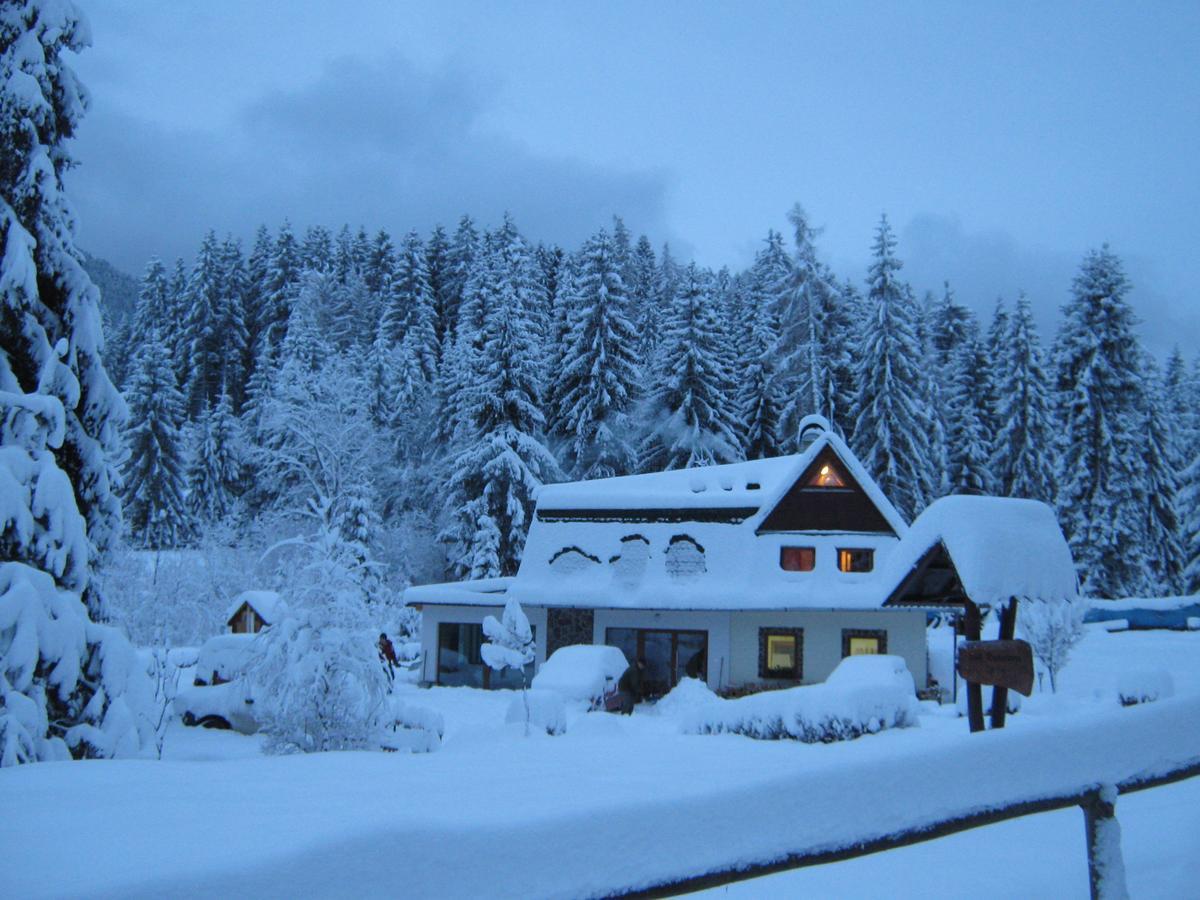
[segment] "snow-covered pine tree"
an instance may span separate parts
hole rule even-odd
[[[387,338],[397,344],[407,340],[426,380],[431,382],[436,375],[439,351],[436,333],[436,311],[426,263],[424,244],[416,231],[411,231],[404,240],[398,253],[390,293],[387,297],[382,320],[382,327]]]
[[[668,245],[664,244],[659,258],[654,280],[654,287],[652,296],[639,313],[637,328],[640,340],[639,357],[644,361],[649,362],[656,358],[664,322],[669,315],[675,300],[681,273],[679,264],[674,260]]]
[[[249,331],[246,320],[247,270],[240,243],[236,238],[229,236],[222,242],[220,253],[222,285],[220,306],[218,310],[218,318],[222,349],[222,367],[221,380],[223,392],[229,394],[235,411],[240,409],[243,404],[247,370]]]
[[[744,423],[744,455],[749,459],[775,457],[785,452],[786,437],[782,426],[786,397],[776,355],[780,340],[778,323],[774,313],[780,288],[785,284],[790,265],[781,235],[771,229],[746,278],[743,312],[747,326],[743,331],[743,345],[738,347],[742,376],[739,380],[738,409]]]
[[[738,416],[730,355],[723,344],[720,326],[706,290],[704,275],[692,262],[684,272],[662,334],[647,405],[646,421],[652,424],[641,448],[641,470],[646,472],[693,467],[737,460],[741,457],[739,434],[742,426]]]
[[[187,321],[189,306],[188,290],[189,270],[182,258],[177,257],[168,284],[168,315],[159,336],[167,346],[172,358],[176,376],[176,382],[181,391],[186,392],[190,377],[190,347],[186,328],[182,327]]]
[[[133,317],[133,321],[128,340],[127,348],[132,354],[136,354],[150,332],[157,329],[160,333],[171,324],[169,317],[170,312],[169,283],[165,267],[159,258],[153,257],[147,265],[140,284],[138,301]]]
[[[530,736],[531,712],[527,691],[527,669],[535,660],[536,648],[531,626],[525,613],[515,598],[509,597],[500,620],[490,615],[484,618],[482,629],[488,640],[480,648],[483,661],[492,669],[498,672],[510,669],[521,673],[521,683],[525,715],[524,732],[526,737]]]
[[[463,215],[451,239],[447,254],[443,291],[444,316],[452,337],[445,345],[450,346],[453,342],[460,317],[459,309],[476,256],[480,239],[473,222],[469,216]]]
[[[1142,471],[1146,501],[1143,531],[1143,552],[1146,563],[1144,591],[1151,596],[1176,595],[1183,591],[1183,574],[1185,566],[1184,537],[1179,515],[1180,475],[1172,458],[1172,450],[1161,398],[1149,393],[1144,400],[1145,409],[1140,434]],[[1154,376],[1156,367],[1150,359],[1146,367],[1148,376]],[[1151,384],[1156,378],[1146,378]]]
[[[1176,346],[1169,357],[1164,372],[1161,390],[1165,424],[1167,428],[1172,462],[1180,473],[1200,449],[1200,436],[1197,426],[1200,421],[1200,397],[1194,377],[1188,370],[1180,349]]]
[[[250,380],[253,376],[260,347],[261,328],[265,321],[264,293],[273,251],[273,247],[269,231],[265,225],[260,225],[256,231],[251,251],[246,262],[246,272],[243,296],[243,315],[246,328],[246,346],[243,358],[243,394],[248,393]]]
[[[281,345],[286,333],[292,302],[301,274],[300,248],[289,223],[285,221],[279,231],[262,285],[260,315],[258,329],[260,340],[264,340],[272,358]]]
[[[574,479],[604,478],[634,472],[638,457],[631,441],[631,424],[627,417],[637,391],[639,371],[636,355],[637,335],[629,318],[626,291],[620,272],[621,262],[615,244],[603,229],[588,240],[581,250],[562,368],[555,373],[553,394],[561,406],[557,418],[566,441],[562,451],[563,469]]]
[[[204,525],[225,521],[235,513],[237,501],[242,489],[242,462],[245,452],[242,442],[240,423],[233,414],[232,403],[227,393],[223,393],[216,404],[206,409],[193,425],[192,450],[187,472],[188,504],[197,522]]]
[[[372,321],[377,324],[384,314],[391,292],[396,262],[394,246],[390,234],[381,228],[365,249],[367,254],[363,269],[363,279],[368,291],[371,305]]]
[[[447,335],[453,332],[449,299],[449,257],[450,249],[449,238],[444,228],[439,224],[433,230],[426,245],[426,264],[434,307],[436,341],[440,352],[445,343]]]
[[[329,304],[329,293],[336,284],[334,276],[307,269],[301,276],[292,300],[285,337],[280,349],[280,361],[293,361],[314,372],[331,353],[326,334],[320,327],[318,321],[319,311],[327,308]]]
[[[952,353],[956,348],[978,330],[974,315],[965,307],[957,303],[954,292],[949,282],[945,280],[941,297],[934,301],[929,311],[927,333],[934,362],[940,371],[949,368]]]
[[[992,442],[987,432],[986,394],[980,394],[986,386],[986,373],[979,367],[983,353],[976,327],[972,321],[968,334],[951,349],[947,365],[941,372],[940,397],[946,412],[946,481],[949,492],[959,494],[991,494],[992,477],[989,467]]]
[[[1183,558],[1183,583],[1185,592],[1189,594],[1200,593],[1200,455],[1196,455],[1182,472],[1178,507],[1181,511],[1181,538]]]
[[[1125,298],[1129,286],[1118,258],[1106,246],[1087,254],[1072,285],[1072,297],[1064,307],[1055,360],[1060,441],[1057,502],[1060,519],[1086,591],[1094,597],[1125,597],[1140,587],[1143,561],[1140,555],[1146,489],[1142,477],[1141,442],[1135,433],[1141,426],[1140,356],[1134,331],[1135,317]]]
[[[561,476],[556,462],[543,442],[544,419],[540,407],[541,357],[526,305],[530,299],[529,262],[523,242],[512,240],[496,246],[489,269],[494,269],[496,294],[487,299],[478,350],[466,343],[469,333],[460,332],[460,342],[468,355],[473,377],[459,394],[460,447],[450,464],[448,513],[450,520],[440,536],[449,546],[450,565],[458,576],[476,578],[514,574],[519,563],[537,486]],[[460,328],[469,323],[465,303]]]
[[[1001,296],[996,302],[991,322],[989,326],[984,347],[983,361],[987,388],[985,425],[988,434],[993,443],[992,450],[994,450],[994,441],[1002,423],[999,418],[999,388],[1006,378],[1002,362],[1007,353],[1007,342],[1011,328],[1010,317],[1004,300]]]
[[[920,311],[909,287],[896,277],[902,263],[894,254],[896,243],[885,214],[878,227],[868,281],[868,320],[864,322],[857,362],[857,420],[853,439],[855,452],[902,515],[910,519],[922,509],[931,495],[933,473],[929,458],[928,423],[933,412],[924,405],[929,393],[924,382],[917,328]]]
[[[220,251],[215,233],[210,230],[203,240],[192,269],[187,292],[188,307],[184,327],[186,344],[188,349],[188,379],[185,393],[189,416],[196,417],[221,394],[224,369],[224,353],[221,315],[224,302],[224,289]]]
[[[155,329],[146,335],[138,354],[133,375],[127,394],[130,407],[130,425],[126,438],[128,453],[124,466],[124,506],[129,530],[135,545],[154,549],[171,548],[187,542],[193,534],[192,521],[185,500],[185,452],[183,440],[184,406],[182,395],[176,387],[169,354]]]
[[[81,266],[74,244],[74,223],[63,190],[62,176],[73,161],[67,145],[86,108],[88,95],[63,56],[86,47],[88,28],[73,4],[29,1],[0,7],[0,145],[5,148],[0,170],[0,372],[0,561],[0,767],[41,760],[137,753],[141,741],[130,699],[138,670],[131,646],[120,632],[89,619],[103,612],[100,597],[93,587],[93,571],[122,527],[113,458],[125,407],[104,371],[98,293]]]
[[[995,369],[1003,377],[997,387],[997,420],[1001,423],[995,440],[991,467],[998,493],[1003,496],[1023,497],[1050,503],[1054,501],[1054,442],[1048,378],[1044,369],[1043,356],[1028,299],[1021,293],[1009,322],[1009,330]]]
[[[334,249],[332,236],[326,228],[319,225],[309,227],[306,231],[300,255],[301,268],[322,273],[326,273],[332,270],[334,262]]]
[[[772,312],[778,324],[780,336],[776,353],[786,380],[788,394],[782,426],[787,434],[795,434],[801,418],[818,413],[833,422],[846,418],[850,403],[851,384],[839,382],[835,372],[847,372],[849,363],[847,339],[851,324],[838,308],[840,295],[836,282],[818,260],[813,241],[819,232],[811,226],[802,207],[797,203],[788,215],[794,229],[795,245],[790,265],[777,287]]]

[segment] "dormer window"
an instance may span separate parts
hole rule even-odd
[[[815,566],[815,547],[783,546],[780,550],[780,567],[785,571],[805,572],[812,571]]]
[[[821,464],[809,479],[805,487],[813,488],[846,488],[846,481],[833,462],[826,461]]]

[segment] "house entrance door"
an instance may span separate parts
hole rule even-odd
[[[664,695],[684,677],[706,678],[708,632],[700,630],[609,628],[606,632],[605,643],[621,649],[632,666],[639,659],[644,661],[645,667],[642,677],[643,693],[647,698]]]

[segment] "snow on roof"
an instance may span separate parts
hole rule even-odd
[[[506,592],[513,579],[509,576],[471,581],[411,586],[404,591],[403,597],[405,604],[416,605],[422,604],[503,607],[506,601]]]
[[[940,543],[946,547],[966,594],[976,603],[994,605],[1006,602],[1011,597],[1046,600],[1073,598],[1078,594],[1077,576],[1070,550],[1051,508],[1042,502],[1024,499],[954,495],[935,500],[918,517],[889,559],[882,577],[894,591],[930,549]]]
[[[546,485],[538,489],[537,500],[539,510],[558,509],[628,509],[673,508],[677,509],[759,507],[794,470],[797,456],[785,456],[773,458],[697,468]]]
[[[276,591],[250,590],[238,594],[233,600],[227,610],[226,620],[231,620],[243,604],[248,604],[259,616],[268,625],[278,622],[286,612],[286,605]]]

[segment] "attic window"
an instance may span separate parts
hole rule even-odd
[[[838,548],[838,567],[841,572],[868,572],[873,570],[873,561],[874,550],[870,548]]]
[[[759,482],[751,482],[746,482],[746,490],[752,491],[761,489],[761,486]]]
[[[786,571],[808,572],[813,570],[815,566],[815,547],[782,546],[780,550],[780,568]]]
[[[806,487],[825,488],[846,488],[846,481],[836,466],[830,462],[823,462],[806,483]]]

